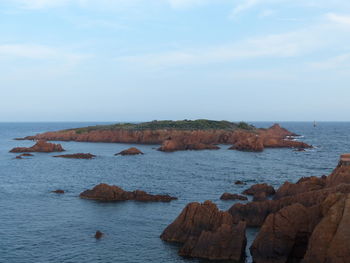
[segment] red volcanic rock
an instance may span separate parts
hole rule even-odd
[[[289,136],[293,136],[294,134],[282,128],[277,124],[268,129],[262,129],[244,130],[240,129],[232,130],[219,129],[209,130],[184,130],[168,129],[146,130],[133,130],[121,129],[107,130],[101,129],[91,130],[81,133],[71,130],[44,133],[33,136],[29,136],[24,139],[33,140],[46,140],[71,141],[125,143],[154,144],[162,144],[159,150],[164,151],[191,150],[218,149],[217,144],[229,144],[234,145],[232,149],[247,151],[261,151],[267,147],[273,147],[310,148],[310,146],[301,142],[286,139]]]
[[[54,193],[59,194],[63,194],[66,192],[63,190],[59,189],[51,192]]]
[[[132,147],[126,150],[124,150],[119,153],[115,154],[116,155],[134,155],[143,154],[143,152],[142,152],[138,149],[134,147]]]
[[[60,155],[54,156],[52,157],[63,158],[80,159],[91,159],[97,156],[94,155],[89,153],[75,153],[77,154],[72,154]]]
[[[209,201],[207,201],[202,204],[198,203],[192,203],[188,204],[174,222],[165,229],[160,237],[163,241],[184,243],[183,247],[180,249],[179,254],[185,256],[210,259],[215,260],[241,260],[244,256],[246,242],[245,231],[245,223],[241,222],[237,225],[233,224],[231,214],[219,210],[216,205]]]
[[[233,260],[237,262],[241,261],[244,257],[246,244],[247,243],[245,234],[246,226],[245,222],[241,221],[238,225],[226,224],[222,224],[220,227],[213,231],[202,231],[198,238],[193,237],[188,239],[183,246],[179,251],[179,255],[188,257],[197,258],[202,258],[212,260]]]
[[[310,209],[305,208],[303,205],[297,203],[286,207],[276,213],[270,214],[265,221],[250,249],[253,259],[255,263],[284,262],[300,262],[304,255],[307,248],[308,240],[311,235],[314,226],[319,220],[319,210],[317,206]]]
[[[103,237],[104,233],[100,232],[102,231],[97,230],[94,237],[97,239],[99,239]]]
[[[79,197],[86,199],[90,199],[102,201],[122,201],[131,200],[147,202],[169,202],[172,200],[176,200],[177,198],[166,195],[152,195],[147,193],[143,191],[138,190],[131,192],[125,191],[121,188],[117,186],[113,186],[106,184],[100,184],[91,189],[92,190],[87,190],[81,193]]]
[[[22,159],[22,157],[20,156],[16,156],[15,159]]]
[[[195,142],[191,141],[191,139],[188,140],[184,139],[173,139],[169,138],[163,142],[160,148],[158,149],[159,151],[170,152],[182,150],[214,150],[221,149],[217,146],[212,144],[207,144],[199,142]]]
[[[256,152],[260,152],[264,150],[264,146],[263,141],[258,135],[254,134],[250,135],[252,136],[245,136],[244,138],[238,139],[236,143],[231,147],[228,149],[232,150],[247,151]]]
[[[64,150],[60,144],[57,144],[49,143],[43,140],[39,140],[34,146],[27,148],[29,147],[21,147],[13,148],[10,152],[14,153],[31,152],[60,152],[64,151]]]
[[[28,157],[35,156],[33,154],[25,153],[22,154],[18,156],[24,157]]]
[[[256,184],[252,186],[248,189],[244,191],[243,190],[243,194],[248,195],[256,195],[258,193],[264,192],[267,196],[275,194],[275,191],[273,187],[265,183],[261,184]]]
[[[326,185],[326,177],[321,177],[321,178],[313,176],[311,177],[305,177],[300,179],[297,183],[293,184],[294,183],[285,182],[276,192],[274,199],[279,199],[283,197],[290,196],[302,193],[323,189]]]
[[[219,198],[222,200],[240,200],[244,201],[248,200],[248,198],[244,196],[237,194],[225,193]]]
[[[267,200],[267,196],[266,192],[258,192],[254,194],[253,198],[253,202],[258,202]]]

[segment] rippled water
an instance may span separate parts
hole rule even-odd
[[[15,141],[11,139],[45,131],[86,126],[95,123],[0,123],[0,262],[182,262],[201,262],[196,260],[185,259],[177,255],[177,246],[162,242],[159,237],[163,229],[174,220],[188,202],[212,200],[222,209],[227,209],[235,202],[218,200],[223,192],[239,193],[251,184],[266,182],[277,187],[287,180],[294,182],[303,176],[328,174],[336,165],[340,154],[350,151],[350,123],[321,123],[315,128],[309,123],[281,123],[284,127],[304,136],[302,140],[318,148],[305,152],[295,152],[289,149],[268,149],[261,153],[250,153],[227,150],[228,145],[217,151],[190,151],[167,153],[156,151],[157,145],[136,145],[146,154],[142,156],[113,156],[114,154],[131,146],[123,144],[61,142],[67,153],[88,152],[95,154],[98,158],[91,160],[79,160],[52,158],[53,154],[35,153],[34,157],[20,160],[14,159],[15,155],[7,152],[14,146],[30,146],[34,143],[30,141]],[[141,189],[151,193],[168,194],[176,196],[180,199],[169,203],[140,203],[134,202],[102,203],[78,198],[79,193],[101,182],[118,185],[127,190]],[[97,229],[107,234],[104,238],[97,241],[92,237]],[[247,232],[249,241],[253,240],[257,230],[252,229]],[[64,189],[67,194],[57,195],[49,192],[58,189]],[[234,185],[235,180],[247,181],[247,186]],[[272,123],[254,123],[259,127],[268,127]],[[248,256],[247,263],[252,260]]]

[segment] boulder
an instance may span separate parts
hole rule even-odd
[[[180,255],[184,256],[209,259],[214,260],[234,260],[238,261],[244,258],[246,242],[245,231],[246,224],[240,221],[237,225],[233,224],[232,218],[230,214],[219,210],[215,204],[210,201],[207,201],[202,204],[198,203],[191,203],[186,206],[178,217],[163,232],[160,237],[163,241],[182,243],[183,245],[179,252]]]
[[[41,140],[31,147],[19,147],[13,148],[10,152],[14,153],[33,152],[47,152],[45,153],[52,152],[60,152],[64,151],[64,150],[60,144],[49,143],[43,140]]]
[[[236,183],[234,184],[238,185],[242,185],[247,184],[245,182],[238,180],[234,182]]]
[[[97,239],[101,239],[104,235],[104,233],[100,232],[102,231],[97,230],[94,237]]]
[[[72,154],[60,155],[52,156],[58,158],[62,158],[79,159],[91,159],[96,157],[95,155],[88,153],[75,153],[77,154]]]
[[[51,192],[54,193],[59,194],[63,194],[66,192],[64,190],[58,189]]]
[[[136,155],[143,154],[143,152],[142,152],[138,149],[134,147],[131,147],[131,148],[124,150],[114,155],[123,155],[121,156],[130,155]]]
[[[84,199],[89,199],[103,201],[123,201],[132,200],[146,202],[169,202],[178,198],[172,197],[168,195],[152,195],[147,193],[143,191],[138,190],[131,192],[125,191],[121,188],[117,186],[113,185],[103,184],[103,183],[94,187],[93,189],[84,191],[79,196]]]
[[[237,194],[225,193],[219,198],[222,200],[240,200],[245,201],[249,199],[245,196]]]
[[[24,153],[19,156],[24,157],[31,157],[35,155],[28,153]]]
[[[258,192],[254,194],[253,198],[253,202],[257,202],[264,201],[268,199],[267,196],[266,192]]]

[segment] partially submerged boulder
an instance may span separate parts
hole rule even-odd
[[[123,155],[121,156],[128,155],[136,155],[143,154],[143,152],[142,152],[138,149],[134,147],[132,147],[126,150],[124,150],[114,155]]]
[[[64,151],[64,150],[60,144],[49,143],[43,140],[39,140],[36,144],[31,147],[18,147],[14,148],[9,152],[14,153],[33,152],[47,152],[45,153],[52,152],[60,152]]]
[[[232,218],[230,214],[219,210],[215,204],[210,201],[207,201],[202,204],[198,203],[191,203],[187,205],[173,223],[168,226],[163,232],[160,237],[163,241],[183,243],[184,244],[178,253],[183,256],[202,258],[213,260],[232,260],[239,261],[244,259],[246,242],[245,229],[246,225],[243,221],[238,224],[233,224]]]
[[[249,199],[245,196],[237,194],[225,193],[219,198],[222,200],[240,200],[245,201]]]
[[[66,192],[64,190],[58,189],[51,192],[54,193],[59,194],[63,194]]]
[[[101,239],[104,235],[104,233],[100,232],[102,231],[97,230],[94,236],[96,239]]]
[[[78,159],[91,159],[96,157],[95,155],[88,153],[75,153],[77,154],[73,154],[59,155],[54,156],[52,157],[61,158]]]
[[[132,192],[125,191],[121,188],[117,186],[113,185],[103,184],[103,183],[94,187],[93,189],[84,191],[80,195],[81,198],[88,199],[103,201],[123,201],[132,200],[146,202],[169,202],[178,198],[172,197],[168,195],[152,195],[140,190],[136,190]]]

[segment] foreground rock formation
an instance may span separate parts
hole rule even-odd
[[[203,258],[213,260],[229,260],[240,261],[244,258],[245,254],[246,239],[245,232],[246,224],[242,221],[237,224],[233,224],[232,216],[226,212],[219,211],[214,203],[207,201],[202,204],[198,203],[192,203],[188,204],[174,222],[167,227],[160,237],[163,241],[182,243],[183,245],[179,251],[180,256]]]
[[[138,149],[134,147],[132,147],[126,150],[124,150],[114,155],[123,155],[121,156],[128,155],[136,155],[143,154],[143,152],[142,152]]]
[[[225,193],[219,198],[222,200],[240,200],[245,201],[249,199],[245,196],[244,196],[237,194]]]
[[[181,150],[206,150],[219,149],[218,144],[226,144],[233,145],[231,149],[243,151],[262,151],[266,148],[274,148],[283,147],[301,149],[312,147],[304,143],[290,139],[295,134],[283,128],[276,124],[268,129],[258,129],[245,123],[241,124],[237,124],[223,121],[195,120],[197,121],[182,121],[178,122],[166,121],[135,124],[121,124],[105,126],[97,126],[66,130],[54,132],[49,132],[23,138],[23,139],[34,140],[76,141],[87,142],[101,142],[122,143],[145,144],[161,144],[160,151],[170,152]]]
[[[184,244],[179,253],[180,255],[211,259],[232,259],[237,260],[239,256],[238,250],[244,246],[244,227],[262,227],[250,248],[254,263],[344,263],[349,262],[350,254],[350,155],[342,155],[337,167],[329,176],[301,178],[296,184],[286,182],[277,190],[273,200],[261,200],[244,204],[235,204],[227,212],[219,211],[215,205],[208,201],[203,204],[192,203],[187,206],[173,223],[166,228],[161,236],[163,240],[171,242],[179,242]],[[274,193],[273,188],[260,184],[249,188],[246,194],[261,194],[266,196]]]
[[[44,140],[39,140],[36,144],[31,147],[19,147],[13,148],[13,149],[9,151],[13,153],[34,152],[60,152],[64,151],[64,150],[60,144],[49,143]]]
[[[72,154],[60,155],[52,156],[58,158],[62,158],[79,159],[91,159],[96,157],[95,155],[88,153],[75,153],[77,154]]]
[[[125,191],[121,188],[117,186],[105,184],[102,183],[94,187],[93,189],[84,191],[80,195],[81,198],[88,199],[103,201],[123,201],[132,200],[146,202],[169,202],[178,198],[172,197],[168,195],[152,195],[140,190],[136,190],[132,192]]]

